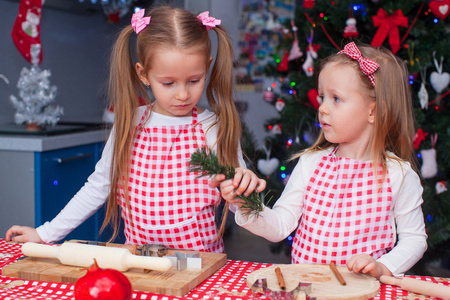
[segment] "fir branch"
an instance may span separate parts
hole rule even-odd
[[[200,174],[198,178],[206,176],[212,176],[218,174],[224,174],[227,179],[231,179],[235,176],[235,171],[234,167],[229,165],[225,166],[220,164],[217,156],[205,147],[197,149],[191,156],[190,167],[190,172],[196,172]],[[264,208],[263,202],[258,193],[254,191],[247,197],[243,195],[237,196],[245,202],[241,208],[245,211],[247,215],[254,215],[257,217]]]

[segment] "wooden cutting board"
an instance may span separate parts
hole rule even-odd
[[[145,272],[141,269],[131,269],[123,273],[131,282],[133,289],[148,292],[176,296],[184,296],[224,265],[227,260],[226,254],[202,252],[198,252],[202,260],[202,269],[186,269],[179,271],[174,267],[169,271],[165,272],[155,271],[151,271]],[[2,267],[2,275],[5,276],[28,280],[71,283],[75,283],[77,279],[86,274],[86,269],[72,266],[62,265],[58,259],[46,258],[37,258],[27,257],[12,264]],[[173,255],[177,252],[188,253],[197,253],[193,251],[177,250],[168,250],[167,255]],[[119,246],[116,244],[108,244],[108,246]],[[122,247],[131,247],[122,245]]]
[[[363,274],[358,274],[348,271],[346,267],[337,267],[346,282],[345,286],[341,285],[332,272],[329,265],[299,264],[283,264],[272,266],[252,272],[247,277],[247,284],[250,288],[257,279],[267,278],[267,287],[273,291],[280,291],[280,289],[275,271],[275,267],[280,267],[282,273],[286,284],[286,291],[291,291],[297,287],[300,282],[312,283],[312,289],[309,296],[319,299],[346,300],[364,300],[372,298],[377,295],[380,288],[380,283],[373,277]]]

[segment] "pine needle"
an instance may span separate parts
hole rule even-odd
[[[206,176],[212,176],[218,174],[224,174],[227,179],[232,179],[235,175],[235,171],[234,167],[229,165],[225,166],[220,164],[217,156],[206,148],[202,147],[197,149],[191,156],[190,167],[190,172],[196,172],[200,174],[198,178]],[[258,193],[254,191],[247,197],[243,195],[237,196],[245,202],[241,207],[246,215],[254,215],[257,217],[264,208],[263,202]]]

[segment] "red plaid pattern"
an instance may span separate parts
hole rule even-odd
[[[366,253],[377,259],[384,254],[394,246],[394,238],[390,220],[390,210],[392,198],[389,175],[381,182],[382,176],[381,169],[377,175],[378,186],[375,181],[374,171],[372,163],[345,158],[337,157],[333,153],[328,156],[324,156],[312,176],[306,190],[302,218],[294,238],[292,249],[292,263],[319,263],[326,264],[333,262],[339,265],[345,265],[347,260],[355,254]]]
[[[205,299],[226,300],[248,300],[255,299],[250,289],[247,285],[246,280],[249,274],[257,270],[271,266],[271,264],[266,264],[243,261],[228,260],[226,264],[216,272],[201,283],[189,293],[183,297],[177,297],[160,294],[144,292],[136,290],[133,291],[133,299],[138,300],[172,300],[185,299],[192,300]],[[70,283],[60,283],[28,280],[24,280],[24,284],[7,289],[5,288],[0,288],[0,299],[7,300],[27,299],[38,300],[44,299],[73,300],[73,295],[74,285]],[[372,300],[412,299],[416,299],[419,295],[406,292],[400,288],[395,286],[382,284],[380,291]],[[2,267],[15,262],[17,258],[23,256],[20,250],[22,244],[12,243],[6,243],[5,239],[0,239],[0,254],[11,254],[13,257],[8,257],[0,258],[0,274]],[[408,276],[411,278],[418,279],[439,284],[446,286],[450,286],[450,280],[446,278],[419,276]],[[15,278],[0,276],[0,287],[8,284],[18,279]]]
[[[126,209],[123,189],[120,193],[119,203],[122,208],[122,215],[125,222],[125,235],[129,244],[161,244],[171,248],[185,249],[216,252],[224,252],[223,243],[221,239],[213,243],[217,235],[217,230],[215,222],[214,206],[220,201],[220,196],[217,190],[209,187],[207,178],[196,179],[196,175],[189,171],[190,155],[199,147],[206,146],[204,135],[201,124],[197,124],[197,111],[194,107],[192,124],[176,126],[164,126],[144,127],[138,134],[134,142],[132,153],[128,190],[131,212]],[[141,120],[141,124],[149,112],[148,108]]]

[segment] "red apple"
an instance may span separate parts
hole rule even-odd
[[[105,300],[109,299],[126,300],[132,300],[132,287],[128,278],[119,271],[112,269],[101,269],[94,258],[94,263],[87,271],[86,275],[78,279],[75,284],[75,300],[90,300],[94,299]]]

